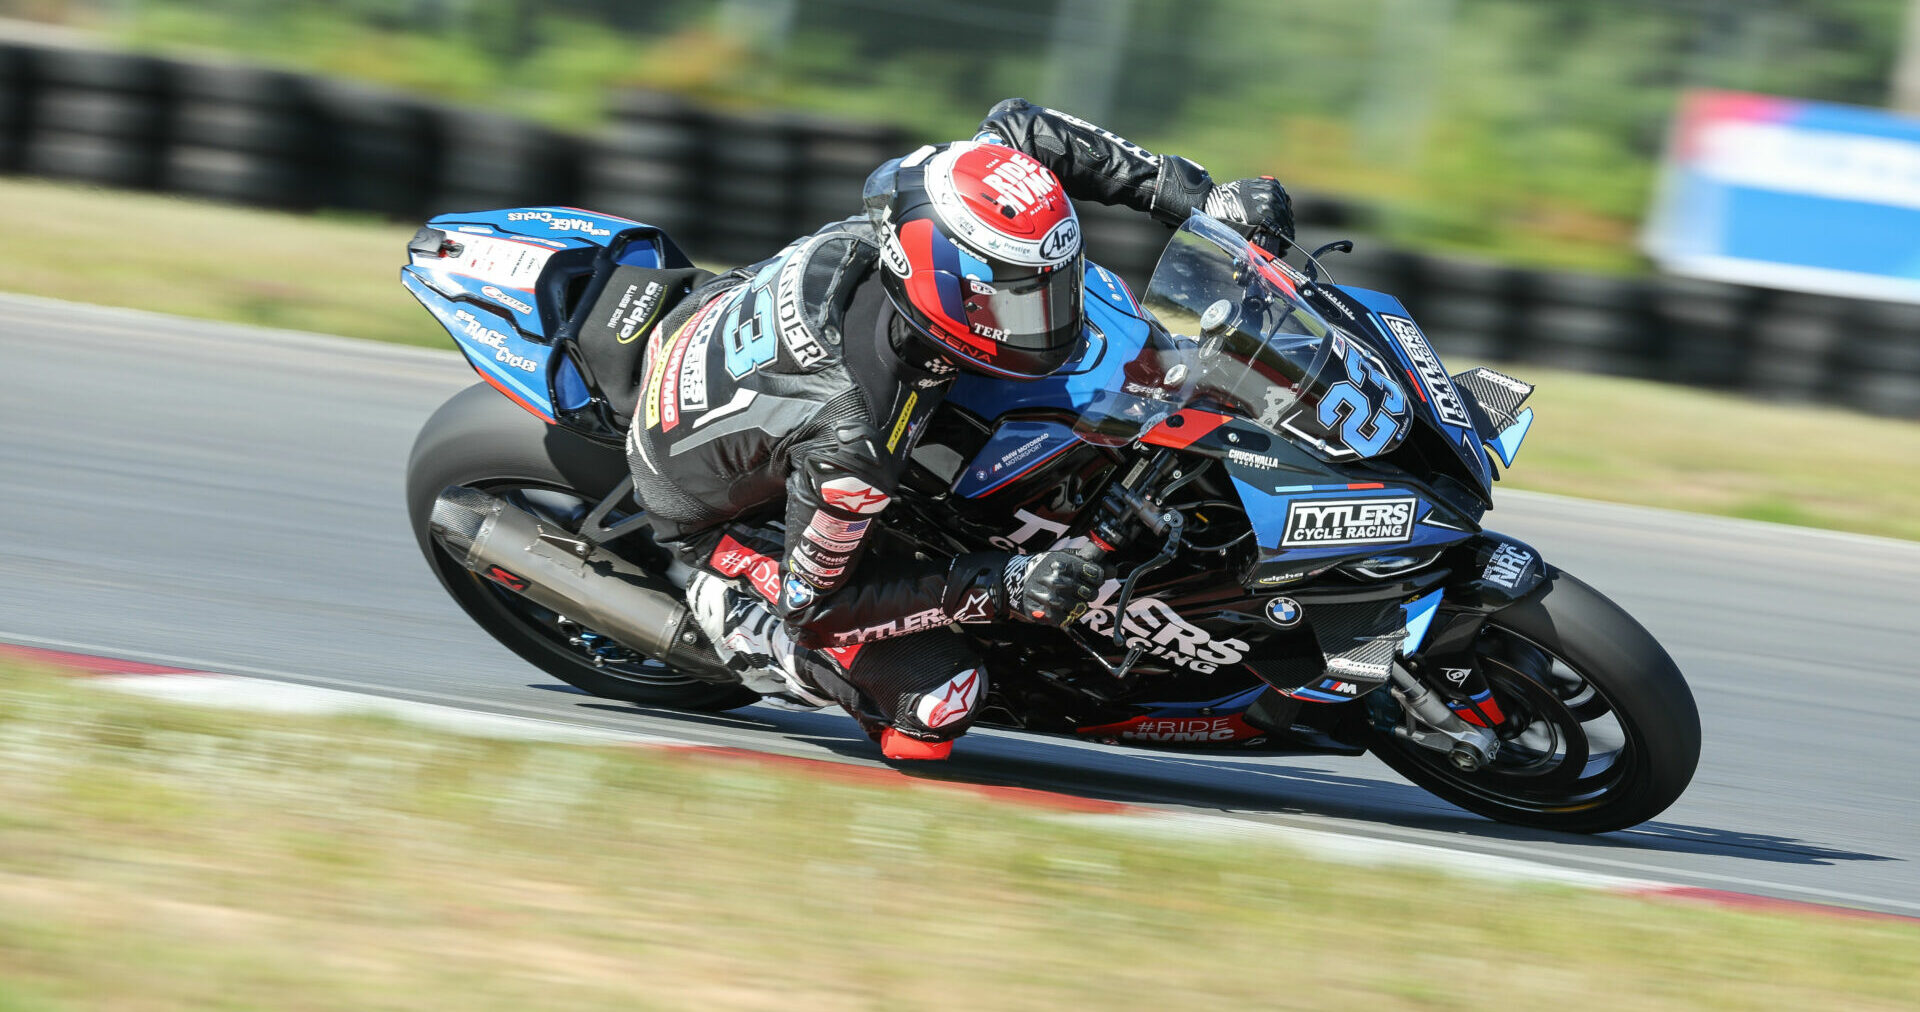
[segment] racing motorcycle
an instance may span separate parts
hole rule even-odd
[[[1201,214],[1175,232],[1141,298],[1110,270],[1086,264],[1084,346],[1052,377],[1019,383],[962,374],[924,430],[885,524],[886,550],[937,558],[993,547],[1025,553],[1070,545],[1104,555],[1117,571],[1086,614],[1062,630],[1021,624],[963,625],[991,674],[981,724],[1127,745],[1236,753],[1374,754],[1411,781],[1458,806],[1501,821],[1584,833],[1632,827],[1669,807],[1691,781],[1701,741],[1696,703],[1669,654],[1622,609],[1518,540],[1483,528],[1498,467],[1510,466],[1533,418],[1530,385],[1485,367],[1450,375],[1402,303],[1383,293],[1334,283],[1320,260],[1337,242],[1289,264]],[[411,242],[402,282],[447,329],[483,382],[452,397],[424,425],[407,466],[408,512],[422,552],[447,591],[489,634],[544,671],[595,696],[694,711],[734,708],[761,698],[717,662],[682,600],[686,569],[652,539],[621,450],[646,344],[637,333],[583,323],[632,311],[633,287],[610,284],[623,267],[692,268],[667,235],[635,221],[571,208],[522,208],[434,217]],[[738,575],[757,585],[778,587],[777,562],[761,556]]]

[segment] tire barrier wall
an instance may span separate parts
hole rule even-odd
[[[789,239],[858,210],[861,184],[871,168],[916,143],[902,130],[793,114],[719,111],[660,94],[629,92],[613,96],[611,126],[592,138],[348,82],[255,68],[178,62],[137,55],[0,42],[0,170],[294,210],[339,209],[414,221],[442,212],[527,204],[582,206],[622,214],[663,227],[702,260],[736,264],[766,257]],[[1620,278],[1527,270],[1378,248],[1363,240],[1356,254],[1328,257],[1336,279],[1398,294],[1444,354],[1676,381],[1782,399],[1826,401],[1877,413],[1920,417],[1920,308],[1664,277]],[[1130,211],[1083,205],[1090,254],[1141,289],[1168,231]],[[1316,240],[1364,231],[1365,221],[1352,206],[1297,194],[1296,215]]]

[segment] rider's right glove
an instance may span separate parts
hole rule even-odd
[[[1033,623],[1063,627],[1081,616],[1098,594],[1108,575],[1103,567],[1069,552],[1049,551],[1035,555],[1011,557],[1007,564],[1003,576],[1007,614],[1011,617]]]
[[[1206,214],[1222,220],[1262,247],[1277,255],[1284,252],[1295,234],[1290,196],[1281,184],[1271,177],[1263,176],[1214,185],[1206,195],[1202,209]]]

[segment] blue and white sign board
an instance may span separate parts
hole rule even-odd
[[[1699,90],[1685,97],[1672,133],[1660,193],[1643,240],[1651,256],[1672,273],[1747,284],[1867,298],[1920,302],[1920,120],[1873,109],[1738,93]]]

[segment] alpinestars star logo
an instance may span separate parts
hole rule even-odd
[[[931,693],[924,694],[914,713],[929,730],[960,720],[972,710],[977,694],[979,679],[978,669],[969,669],[954,676],[943,688],[942,694],[937,697]]]
[[[821,498],[829,505],[858,514],[871,514],[881,512],[890,500],[890,496],[858,478],[842,477],[824,483],[821,487]]]

